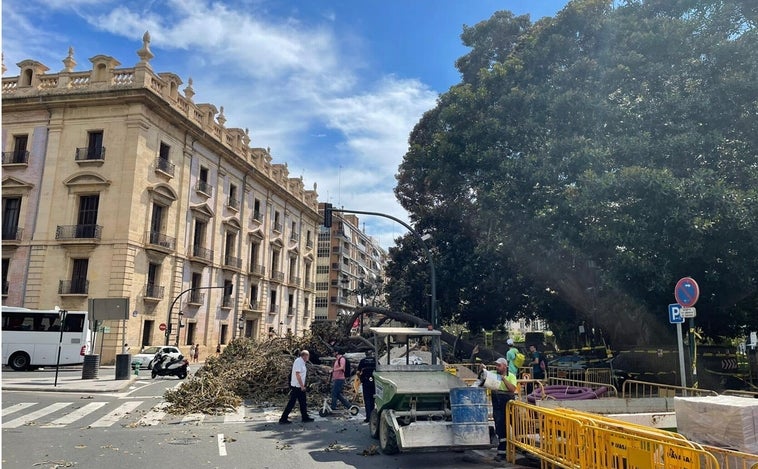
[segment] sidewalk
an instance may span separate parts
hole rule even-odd
[[[81,379],[81,373],[73,373],[69,370],[64,373],[59,373],[56,384],[54,371],[42,373],[28,372],[28,376],[16,376],[9,378],[3,373],[1,385],[3,391],[35,391],[93,393],[104,392],[120,392],[126,389],[139,378],[131,372],[127,379],[115,380],[115,366],[101,366],[98,371],[98,376],[94,379]]]

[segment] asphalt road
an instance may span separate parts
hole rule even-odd
[[[3,469],[75,467],[79,468],[160,469],[215,468],[367,468],[433,468],[437,469],[462,468],[521,467],[509,465],[494,465],[494,451],[411,453],[389,456],[381,454],[377,449],[378,441],[370,437],[367,425],[362,423],[363,416],[334,415],[324,418],[318,417],[316,409],[310,409],[316,422],[301,424],[297,410],[290,416],[293,425],[278,425],[281,408],[262,409],[248,404],[226,415],[172,415],[164,411],[163,392],[182,383],[172,378],[152,380],[144,370],[138,380],[121,393],[93,393],[6,391],[2,392],[2,465]],[[81,372],[67,369],[67,373]]]

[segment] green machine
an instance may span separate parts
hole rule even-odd
[[[469,387],[458,377],[445,371],[441,358],[440,331],[421,328],[389,327],[372,327],[377,360],[374,378],[376,388],[375,407],[370,416],[370,431],[372,437],[379,438],[380,448],[384,454],[395,454],[402,451],[455,450],[488,448],[492,446],[490,424],[487,418],[486,394],[483,388]]]

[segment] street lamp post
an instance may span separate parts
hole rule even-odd
[[[183,295],[189,292],[197,290],[206,289],[227,289],[227,286],[200,286],[198,287],[194,287],[184,290],[177,295],[173,300],[169,307],[168,311],[167,328],[165,334],[165,345],[169,345],[170,337],[172,330],[172,311],[175,304]],[[179,315],[179,322],[181,326],[181,316],[184,314],[180,312]],[[177,334],[177,341],[176,345],[178,346],[178,333]],[[179,327],[177,329],[181,330]]]
[[[341,209],[334,208],[329,204],[325,204],[324,215],[324,226],[331,227],[332,216],[332,212],[348,213],[370,215],[378,216],[388,218],[401,224],[412,233],[422,248],[428,260],[430,267],[430,285],[431,289],[430,312],[430,321],[433,327],[437,328],[437,316],[436,279],[435,267],[432,255],[425,242],[425,239],[408,224],[397,218],[383,213],[375,212]]]

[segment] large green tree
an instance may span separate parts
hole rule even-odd
[[[574,0],[555,16],[532,23],[527,17],[501,11],[476,26],[463,28],[462,41],[472,50],[456,62],[463,80],[439,98],[437,106],[424,115],[411,134],[409,150],[399,170],[396,194],[418,229],[433,233],[440,317],[491,328],[506,319],[542,317],[556,324],[592,323],[619,345],[667,341],[674,329],[667,326],[666,305],[674,302],[673,286],[680,277],[692,276],[701,286],[697,323],[711,337],[736,334],[746,327],[758,328],[758,35],[758,7],[749,0],[650,0],[646,1]],[[416,308],[412,299],[429,274],[410,266],[409,259],[424,259],[416,244],[407,240],[391,251],[390,305]]]

